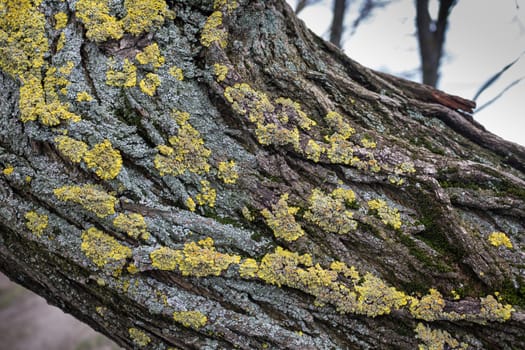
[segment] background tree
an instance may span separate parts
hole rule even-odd
[[[118,3],[88,0],[73,2],[2,0],[1,4],[0,113],[3,128],[0,132],[0,268],[9,276],[128,348],[360,348],[469,347],[524,346],[523,243],[525,149],[487,132],[470,117],[474,103],[424,86],[364,68],[304,28],[284,1],[154,1],[128,0]]]

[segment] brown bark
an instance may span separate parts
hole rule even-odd
[[[83,119],[50,126],[39,120],[22,122],[20,87],[27,83],[3,65],[0,75],[0,163],[4,170],[0,178],[0,270],[127,348],[242,349],[273,348],[310,349],[414,348],[425,343],[418,324],[443,331],[471,348],[524,348],[523,260],[525,149],[487,132],[469,116],[473,103],[431,88],[366,69],[306,29],[283,0],[231,2],[214,9],[210,1],[168,1],[177,18],[168,16],[148,33],[126,34],[118,39],[88,40],[85,21],[64,3],[44,2],[39,9],[49,19],[61,10],[69,14],[66,33],[69,44],[61,51],[49,50],[43,71],[74,61],[66,93],[59,98]],[[144,88],[108,85],[110,69],[121,70],[125,58],[133,63]],[[92,166],[93,149],[100,149],[107,138],[124,162],[114,178],[99,170],[114,160],[111,155]],[[443,303],[430,318],[414,310],[433,287],[443,295]],[[481,299],[498,291],[501,304],[513,304],[509,318],[489,314]],[[68,137],[85,143],[88,151],[76,162],[56,141],[66,131]],[[142,64],[135,55],[156,42],[165,61]],[[140,214],[145,220],[147,235],[131,224],[118,225],[118,214]],[[493,232],[503,231],[513,247],[493,246],[488,237]],[[97,184],[95,191],[63,195],[64,186],[81,186]],[[147,74],[157,74],[161,80],[152,96],[148,95]],[[338,271],[334,261],[355,267],[361,278],[353,281],[351,272]],[[223,168],[233,158],[238,178],[233,185]],[[47,226],[40,230],[29,212],[47,216]],[[94,98],[89,102],[76,101],[77,92],[86,90]],[[169,156],[180,152],[185,171],[163,165],[182,165]],[[121,3],[111,10],[118,20],[126,13]],[[311,140],[323,149],[318,159],[308,145]],[[53,41],[61,34],[47,27],[46,35]],[[307,121],[293,102],[317,125],[304,126]],[[217,192],[214,204],[212,198],[203,179]],[[173,67],[181,68],[185,79],[179,80]],[[337,197],[355,191],[355,200]],[[330,208],[328,219],[322,216],[323,208]],[[198,205],[193,213],[189,197]],[[116,197],[114,205],[102,199]],[[259,270],[250,274],[249,263]],[[223,24],[210,23],[219,16]]]

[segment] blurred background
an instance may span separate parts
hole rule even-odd
[[[419,82],[425,82],[449,93],[476,100],[478,106],[473,117],[489,130],[506,139],[525,145],[525,114],[519,103],[525,96],[525,0],[288,0],[290,5],[314,32],[343,49],[349,57],[368,67]],[[0,334],[1,348],[13,350],[111,350],[120,348],[106,338],[57,308],[48,305],[44,299],[13,283],[6,277],[0,274]]]

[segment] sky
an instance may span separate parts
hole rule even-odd
[[[520,78],[524,79],[505,92],[497,101],[475,113],[474,118],[492,132],[506,139],[525,146],[525,108],[519,103],[525,99],[525,27],[525,0],[459,0],[451,12],[441,67],[441,77],[438,88],[448,93],[472,99],[480,87],[492,76],[508,64],[521,56],[517,63],[507,70],[493,86],[485,91],[477,100],[478,108],[495,97],[507,87]],[[414,0],[394,0],[387,7],[375,10],[372,17],[361,24],[352,35],[347,31],[343,38],[343,49],[349,57],[368,67],[417,81],[421,79],[419,72],[420,63],[417,40],[415,33],[415,9]],[[317,4],[306,8],[299,15],[312,30],[327,39],[332,15],[332,0],[322,0]],[[345,25],[349,28],[359,9],[358,5],[361,1],[351,0]],[[438,0],[431,0],[432,8],[437,12]],[[287,0],[294,7],[297,0]]]

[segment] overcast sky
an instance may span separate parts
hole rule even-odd
[[[439,88],[449,93],[472,99],[477,91],[486,80],[525,51],[525,0],[459,0],[452,11],[445,46],[445,56],[442,62]],[[343,39],[344,50],[352,58],[368,67],[420,81],[418,68],[420,64],[415,29],[415,6],[413,0],[394,0],[386,8],[376,10],[372,18],[361,24],[351,37],[348,32]],[[525,101],[525,79],[515,85],[493,104],[473,116],[492,132],[512,141],[525,145],[525,108],[518,103]],[[313,5],[305,9],[300,16],[313,31],[327,39],[332,14],[331,9],[332,0],[321,0],[318,5]],[[525,55],[503,75],[493,87],[485,91],[478,99],[478,107],[490,100],[515,81],[525,76]],[[349,28],[355,17],[360,1],[352,0],[346,24]],[[297,0],[287,0],[294,7]],[[431,1],[437,10],[437,0]]]

